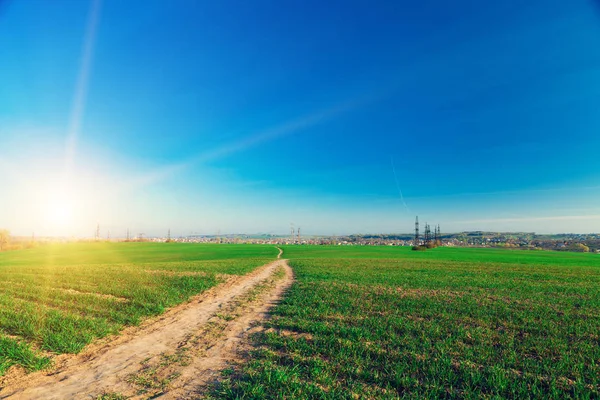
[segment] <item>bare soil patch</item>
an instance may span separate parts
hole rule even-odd
[[[70,288],[66,289],[66,288],[53,289],[65,293],[86,296],[90,296],[112,300],[119,302],[128,302],[129,299],[122,297],[112,295],[93,292],[89,292],[77,290]]]

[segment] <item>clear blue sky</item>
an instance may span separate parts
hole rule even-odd
[[[1,191],[0,226],[17,233],[92,235],[96,224],[122,237],[126,229],[158,235],[170,228],[176,234],[230,232],[288,232],[291,221],[308,234],[410,232],[415,214],[424,222],[441,223],[443,231],[480,230],[521,230],[543,232],[600,232],[600,8],[592,0],[416,1],[234,1],[6,0],[0,3],[0,184]]]

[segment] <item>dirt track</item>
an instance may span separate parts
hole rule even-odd
[[[156,319],[136,328],[128,328],[111,342],[93,347],[76,356],[61,356],[57,361],[57,367],[49,372],[39,372],[20,377],[7,383],[6,387],[0,389],[0,398],[39,399],[95,398],[104,393],[116,393],[135,398],[158,396],[165,399],[194,397],[200,395],[207,384],[229,363],[236,360],[240,349],[245,347],[248,332],[261,320],[265,318],[269,309],[277,302],[293,280],[292,271],[285,260],[277,260],[241,277],[236,277],[194,298],[188,303],[175,307]]]

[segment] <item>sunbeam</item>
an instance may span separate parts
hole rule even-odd
[[[196,165],[216,160],[245,151],[261,144],[294,134],[328,121],[380,99],[389,94],[392,90],[381,90],[343,102],[329,108],[296,118],[286,122],[246,136],[239,140],[225,144],[212,150],[200,153],[184,162],[170,165],[155,170],[127,184],[128,187],[140,187],[161,181]]]
[[[101,4],[102,0],[91,0],[90,10],[86,26],[79,72],[77,78],[68,128],[66,143],[65,168],[65,175],[68,176],[72,170],[79,136],[85,110],[85,106],[93,57],[94,47],[100,15]]]

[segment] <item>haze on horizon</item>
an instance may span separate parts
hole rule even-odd
[[[152,235],[202,233],[287,233],[292,222],[306,234],[337,234],[411,231],[415,215],[447,232],[466,231],[600,232],[600,10],[592,0],[547,0],[487,2],[430,0],[421,2],[395,1],[221,1],[12,0],[0,2],[0,226],[16,234],[92,236],[97,223],[114,236],[124,236],[127,229]]]

